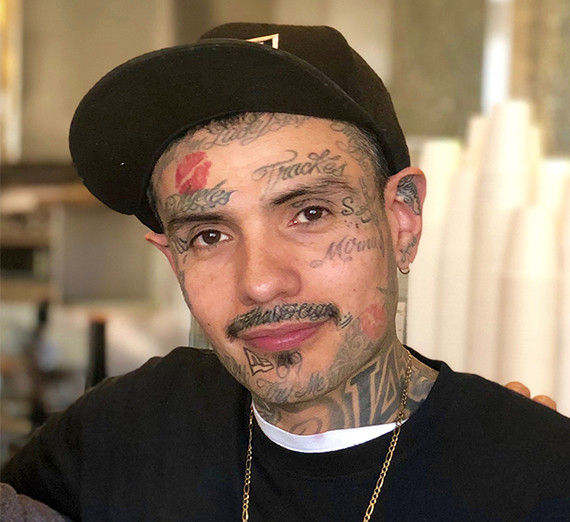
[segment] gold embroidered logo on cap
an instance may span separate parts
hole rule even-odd
[[[270,35],[252,38],[247,40],[248,41],[262,44],[263,45],[271,45],[272,48],[277,49],[279,48],[279,33],[275,33]]]

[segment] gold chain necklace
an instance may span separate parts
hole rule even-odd
[[[371,498],[363,518],[363,522],[369,522],[373,512],[396,448],[401,428],[404,418],[404,414],[407,402],[409,385],[412,371],[412,354],[408,351],[408,358],[403,389],[396,421],[396,427],[393,432],[392,438]],[[249,437],[246,458],[243,493],[242,508],[242,522],[247,522],[249,519],[249,505],[253,454],[252,456],[253,412],[253,402],[250,408],[249,425]]]

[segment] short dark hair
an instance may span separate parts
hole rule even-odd
[[[389,175],[389,170],[387,162],[378,139],[375,134],[366,128],[352,123],[330,120],[338,126],[335,130],[343,133],[349,139],[349,145],[346,151],[357,161],[365,172],[371,169],[374,175],[379,196],[382,202],[384,189]],[[162,158],[182,141],[191,137],[199,131],[214,126],[225,129],[244,123],[248,117],[254,114],[259,117],[268,114],[263,112],[259,113],[247,113],[239,113],[212,119],[201,123],[186,130],[171,142],[160,157]],[[150,206],[159,222],[162,222],[158,210],[156,192],[156,185],[160,171],[161,160],[159,159],[155,165],[146,192],[147,199]]]

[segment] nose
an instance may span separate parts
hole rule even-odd
[[[237,269],[237,276],[240,300],[245,306],[262,305],[294,296],[299,293],[301,286],[301,276],[295,264],[294,258],[282,243],[269,231],[263,239],[257,238],[243,241]]]

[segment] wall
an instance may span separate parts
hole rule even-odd
[[[141,53],[172,44],[173,31],[170,0],[74,0],[25,0],[24,4],[23,137],[23,161],[69,161],[67,137],[70,120],[79,101],[86,92],[99,78],[113,67]]]

